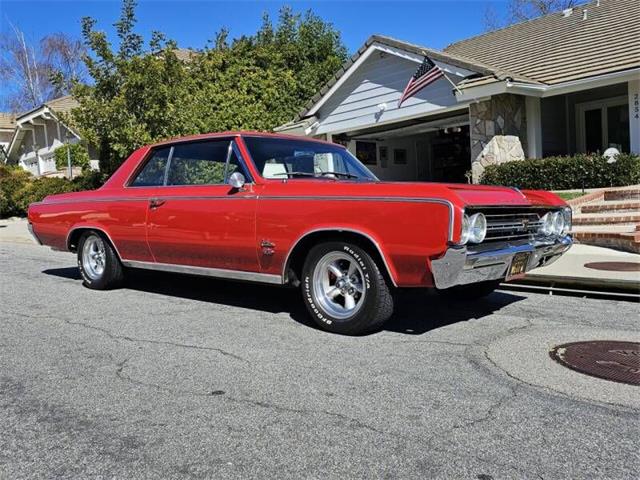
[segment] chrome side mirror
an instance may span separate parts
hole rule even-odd
[[[245,184],[246,180],[243,174],[239,172],[234,172],[229,176],[228,180],[228,184],[232,186],[234,188],[238,189],[242,188]]]

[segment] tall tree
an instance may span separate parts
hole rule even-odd
[[[507,26],[516,23],[529,20],[544,15],[573,7],[579,3],[578,0],[509,0],[507,4],[507,11],[503,14],[498,13],[492,6],[485,8],[484,23],[487,30],[493,30]]]
[[[17,26],[11,25],[9,31],[0,34],[0,79],[3,84],[3,95],[0,101],[0,108],[15,112],[19,112],[31,109],[55,97],[69,93],[73,82],[85,80],[84,66],[82,61],[83,47],[80,42],[63,33],[57,33],[43,37],[39,42],[31,42]]]
[[[99,148],[102,171],[112,172],[132,150],[144,144],[179,135],[234,129],[270,130],[290,119],[346,59],[346,51],[335,29],[310,12],[303,15],[295,14],[288,8],[282,9],[275,26],[266,14],[262,26],[255,34],[230,40],[226,29],[220,30],[206,48],[192,53],[186,62],[176,57],[176,44],[155,31],[147,45],[135,30],[135,0],[124,0],[120,19],[116,24],[118,48],[114,49],[104,32],[96,30],[96,20],[89,18],[83,19],[83,39],[89,53],[84,60],[94,85],[75,85],[74,94],[81,104],[73,113],[73,121],[89,141]]]

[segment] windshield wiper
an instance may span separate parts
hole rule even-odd
[[[361,178],[356,175],[349,173],[344,172],[326,171],[315,173],[296,171],[291,172],[278,172],[271,175],[274,176],[285,176],[283,175],[292,176],[301,176],[318,178],[329,175],[340,176],[348,178]]]
[[[328,171],[324,171],[319,173],[322,175],[329,175],[342,176],[348,178],[361,178],[358,176],[350,173],[344,172]]]
[[[316,177],[316,175],[312,173],[306,172],[295,171],[291,172],[279,172],[271,174],[273,176],[280,176],[284,175],[291,176],[301,176]]]

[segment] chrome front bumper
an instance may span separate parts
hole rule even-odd
[[[552,263],[570,248],[573,242],[569,235],[553,242],[538,242],[504,246],[494,249],[471,251],[464,247],[452,247],[447,250],[444,256],[430,262],[436,288],[443,289],[455,286],[491,280],[504,279],[508,272],[515,254],[522,252],[531,252],[526,268],[527,271]]]

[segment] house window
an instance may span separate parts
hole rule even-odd
[[[377,165],[376,144],[377,143],[369,142],[356,141],[356,156],[363,164],[368,165]]]
[[[580,152],[589,153],[602,152],[611,146],[622,152],[630,152],[630,133],[627,98],[623,96],[599,101],[576,104],[577,147]]]

